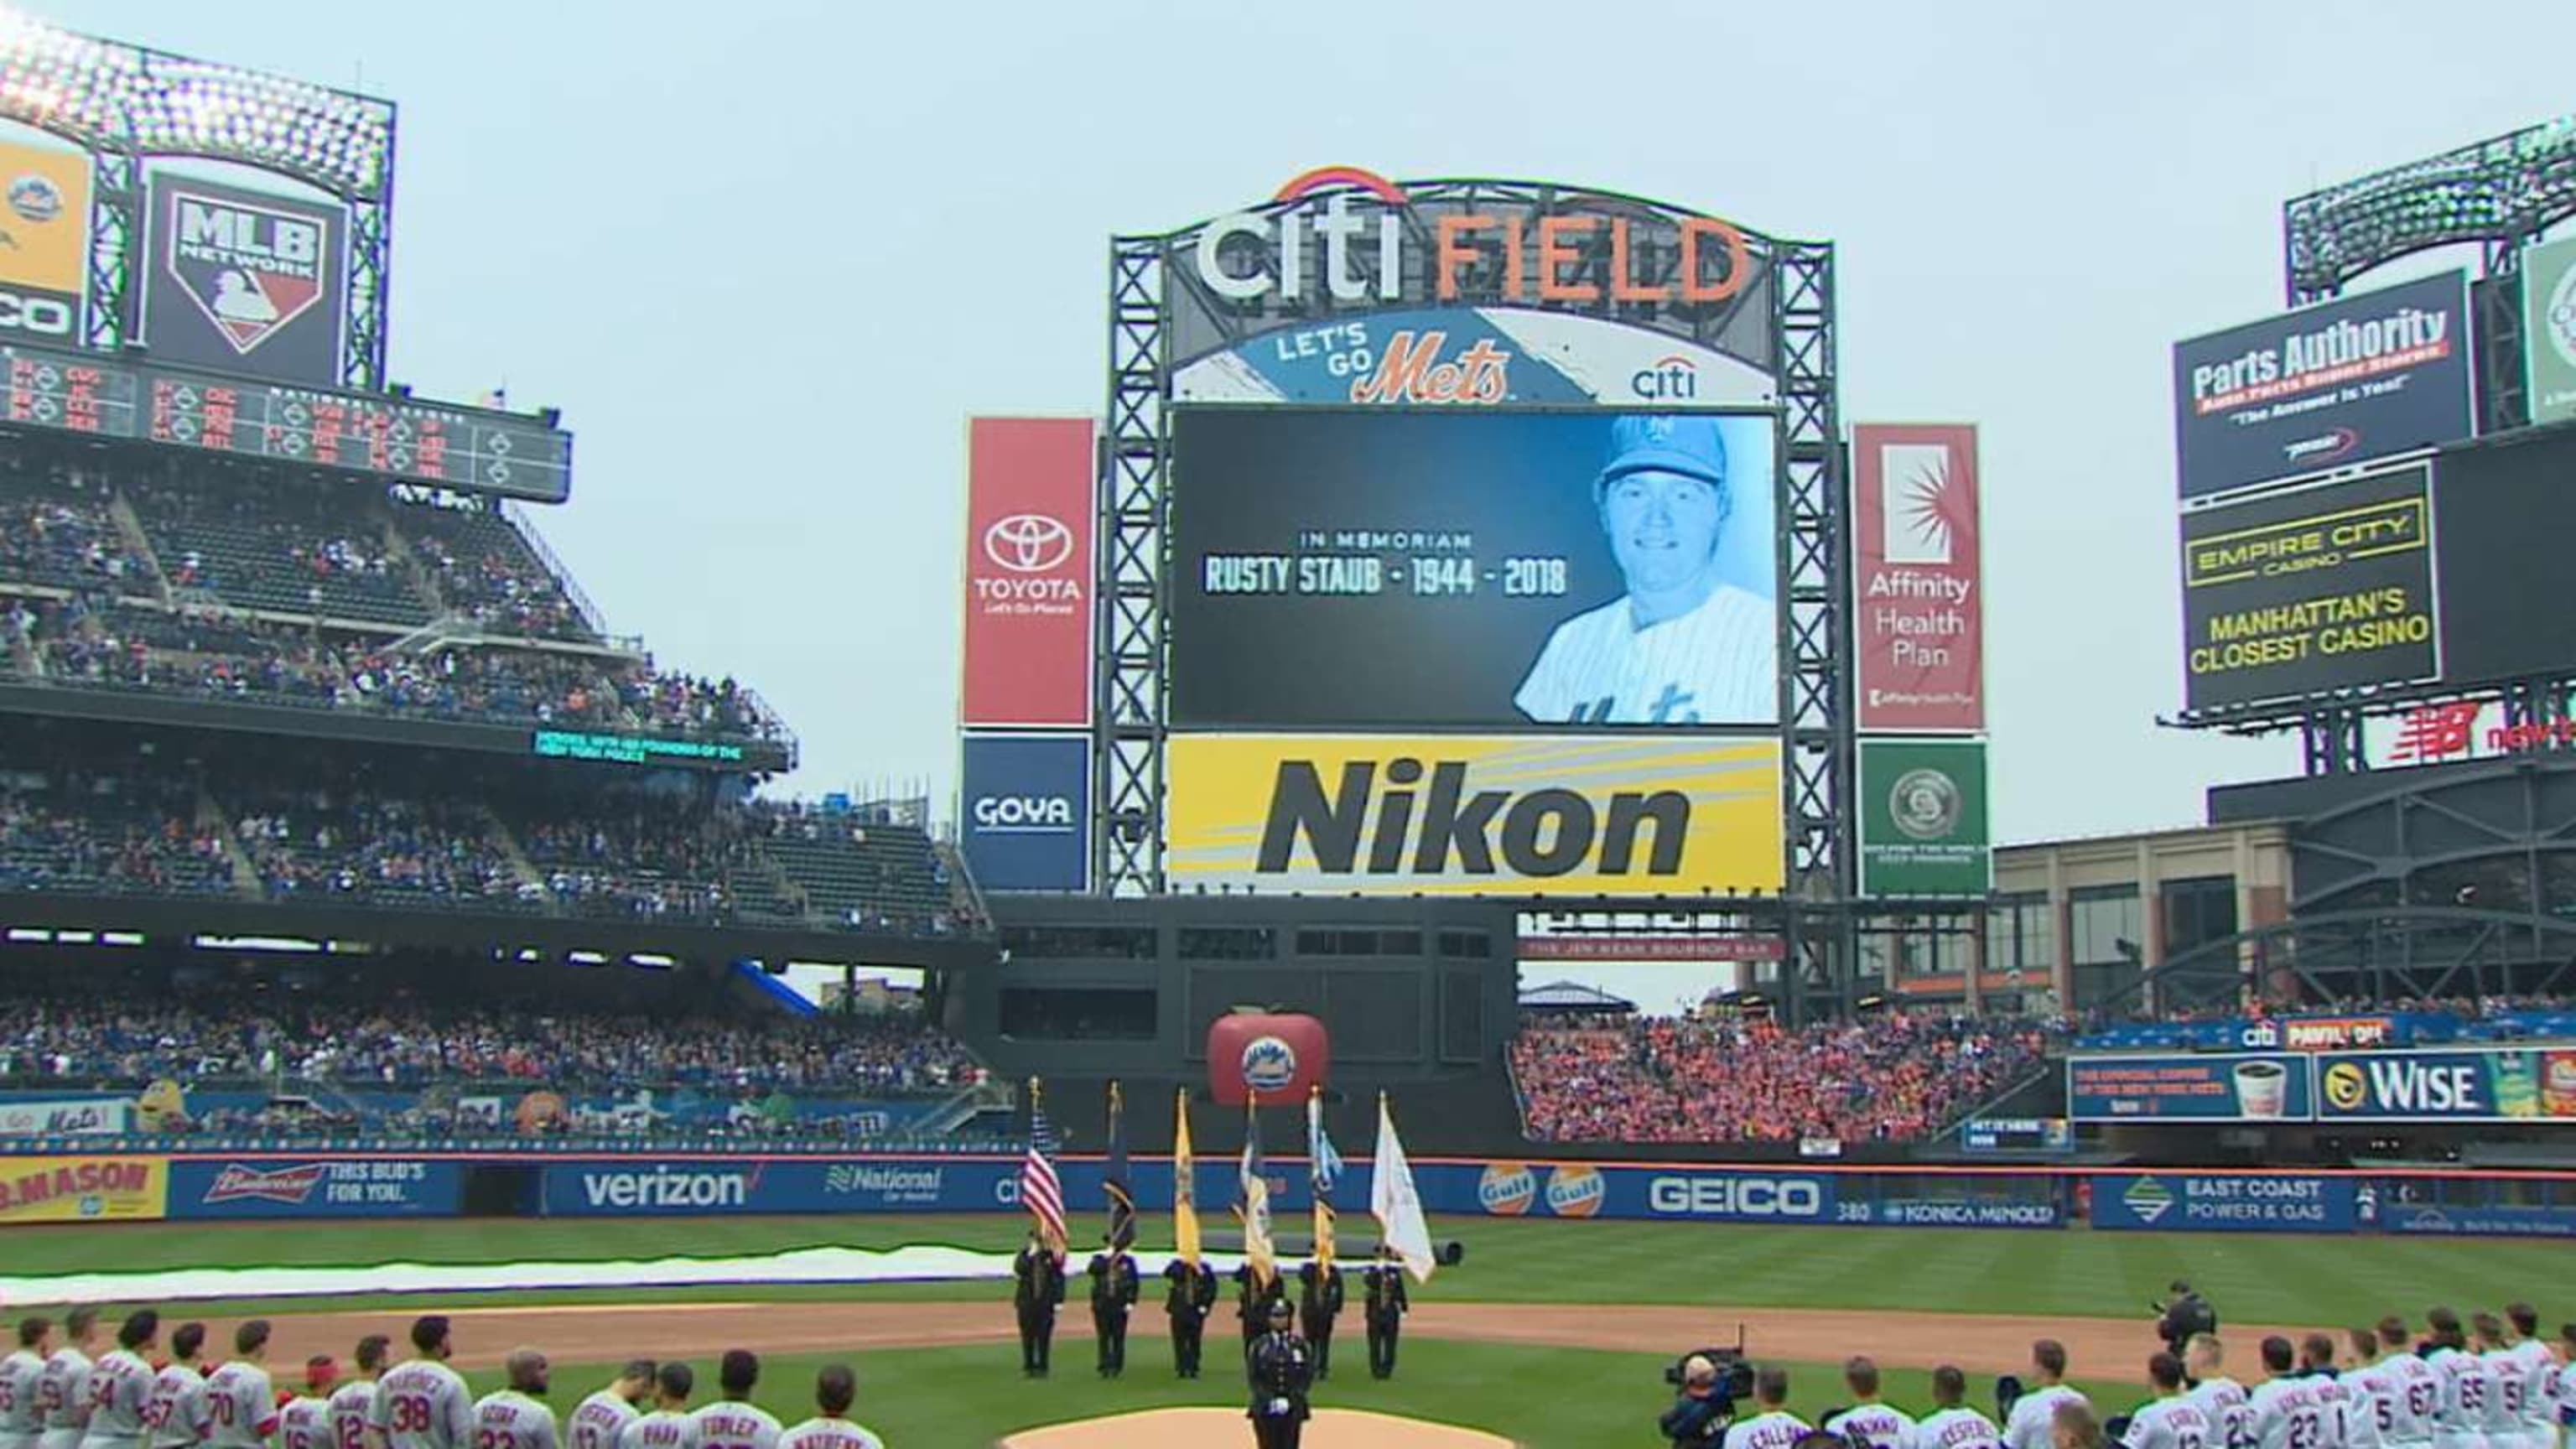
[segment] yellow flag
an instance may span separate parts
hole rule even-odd
[[[1173,1208],[1177,1256],[1195,1269],[1201,1259],[1200,1227],[1195,1207],[1195,1192],[1193,1158],[1187,1110],[1188,1093],[1186,1087],[1177,1093],[1174,1157],[1174,1197]]]

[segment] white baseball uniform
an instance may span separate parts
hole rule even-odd
[[[83,1442],[84,1449],[132,1449],[149,1433],[145,1421],[150,1408],[155,1375],[149,1364],[131,1350],[120,1347],[99,1358],[87,1379],[92,1415]]]
[[[92,1406],[87,1389],[93,1361],[77,1347],[58,1350],[47,1362],[38,1384],[38,1397],[46,1416],[39,1449],[77,1449],[90,1421]]]
[[[277,1427],[279,1414],[272,1377],[263,1367],[246,1361],[235,1361],[220,1366],[207,1380],[207,1398],[213,1426],[208,1442],[216,1449],[264,1449]]]
[[[2353,1411],[2347,1418],[2347,1449],[2390,1449],[2397,1422],[2396,1406],[2404,1389],[2385,1364],[2376,1362],[2362,1365],[2343,1376],[2342,1381],[2353,1396]]]
[[[372,1421],[376,1399],[377,1381],[372,1379],[361,1379],[339,1386],[328,1399],[328,1420],[334,1449],[367,1449],[369,1428]]]
[[[472,1398],[462,1377],[442,1362],[426,1358],[408,1360],[386,1372],[378,1383],[370,1417],[370,1427],[382,1436],[387,1449],[473,1449]]]
[[[568,1421],[567,1434],[571,1449],[618,1449],[625,1429],[640,1419],[641,1413],[626,1399],[612,1390],[604,1389],[589,1395],[576,1409]]]
[[[2525,1441],[2532,1449],[2555,1449],[2556,1415],[2554,1411],[2553,1378],[2557,1368],[2555,1357],[2546,1343],[2536,1338],[2525,1338],[2516,1343],[2507,1351],[2523,1375],[2524,1390],[2522,1407]]]
[[[2185,1395],[2178,1393],[2152,1401],[2135,1411],[2120,1442],[2124,1449],[2220,1449],[2215,1442],[2217,1433],[2208,1416]]]
[[[2576,1445],[2576,1361],[2556,1370],[2552,1382],[2552,1397],[2554,1401],[2561,1449]]]
[[[2329,1410],[2309,1380],[2293,1377],[2275,1377],[2257,1386],[2247,1398],[2259,1449],[2325,1449]]]
[[[2060,1384],[2037,1387],[2027,1391],[2014,1405],[2004,1431],[2004,1441],[2009,1449],[2052,1449],[2054,1441],[2054,1416],[2059,1405],[2069,1402],[2089,1405],[2084,1395],[2070,1386]]]
[[[38,1393],[47,1361],[33,1350],[21,1348],[0,1359],[0,1449],[31,1449],[42,1428],[45,1409]]]
[[[1721,1449],[1789,1449],[1812,1427],[1795,1415],[1782,1411],[1768,1411],[1729,1426],[1721,1440]]]
[[[864,1427],[844,1418],[817,1417],[802,1422],[782,1434],[777,1449],[885,1449],[882,1440]]]
[[[2525,1401],[2529,1392],[2526,1369],[2509,1346],[2479,1351],[2478,1355],[2487,1365],[2494,1382],[2495,1393],[2488,1403],[2485,1430],[2491,1449],[2546,1449],[2545,1443],[2535,1443],[2526,1436]]]
[[[189,1449],[209,1441],[214,1423],[205,1378],[194,1365],[173,1362],[155,1377],[146,1414],[151,1449]]]
[[[1547,723],[1676,725],[1767,722],[1778,718],[1777,638],[1773,607],[1754,594],[1732,585],[1719,585],[1691,612],[1639,628],[1627,596],[1558,624],[1514,697],[1515,705],[1531,720]]]
[[[686,1411],[655,1410],[644,1414],[622,1432],[619,1449],[700,1449],[695,1422]]]
[[[504,1389],[483,1397],[474,1408],[476,1449],[558,1449],[557,1422],[550,1407],[516,1390]]]
[[[334,1449],[329,1400],[308,1394],[293,1398],[278,1412],[278,1449]]]
[[[1911,1416],[1882,1403],[1856,1405],[1828,1419],[1822,1427],[1828,1432],[1840,1436],[1858,1449],[1907,1449],[1916,1425]]]
[[[2445,1346],[2436,1348],[2426,1359],[2441,1386],[2441,1401],[2434,1418],[2434,1442],[2437,1449],[2487,1449],[2485,1428],[2491,1403],[2499,1396],[2492,1368],[2476,1354]]]
[[[2395,1428],[2384,1437],[2397,1449],[2419,1449],[2433,1441],[2442,1398],[2442,1380],[2424,1358],[2402,1351],[2383,1359],[2380,1364],[2399,1388],[2395,1404]]]
[[[2327,1445],[2332,1449],[2369,1449],[2376,1432],[2371,1420],[2372,1408],[2368,1397],[2358,1385],[2328,1369],[2309,1370],[2306,1378],[2327,1411],[2324,1426]]]
[[[697,1433],[699,1449],[775,1449],[783,1427],[774,1416],[754,1405],[730,1400],[705,1404],[690,1415]]]
[[[2225,1449],[2255,1449],[2256,1441],[2253,1417],[2246,1390],[2231,1378],[2221,1376],[2203,1381],[2191,1391],[2190,1397],[2213,1425]]]
[[[1908,1449],[2002,1449],[2002,1440],[1996,1425],[1979,1411],[1964,1407],[1937,1409],[1917,1424]]]

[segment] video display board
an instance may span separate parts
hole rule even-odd
[[[2576,538],[2576,428],[2529,433],[2449,451],[2438,457],[2435,516],[2442,591],[2441,622],[2444,678],[2468,684],[2563,673],[2576,664],[2576,621],[2563,606],[2569,578],[2570,538]]]
[[[342,380],[341,348],[347,314],[347,212],[336,204],[295,200],[156,170],[150,178],[141,335],[156,358],[284,383],[329,388]]]
[[[1779,695],[1773,415],[1718,412],[1482,411],[1192,407],[1174,418],[1170,723],[1175,729],[1713,728],[1774,725]]]

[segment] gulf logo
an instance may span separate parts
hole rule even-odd
[[[1481,1207],[1488,1215],[1519,1216],[1527,1214],[1537,1197],[1537,1176],[1527,1164],[1499,1162],[1489,1164],[1483,1171],[1478,1186],[1478,1196]]]
[[[1544,1191],[1548,1211],[1561,1218],[1591,1218],[1600,1212],[1606,1199],[1606,1180],[1597,1168],[1583,1163],[1558,1167],[1549,1178]]]

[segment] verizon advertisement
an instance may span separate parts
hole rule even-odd
[[[1976,431],[1972,425],[1861,425],[1853,431],[1858,726],[1864,730],[1979,732],[1985,725],[1982,674],[1982,590]]]
[[[1094,425],[1087,419],[975,419],[971,421],[962,722],[969,727],[1088,727],[1091,716],[1094,551],[1093,505]]]

